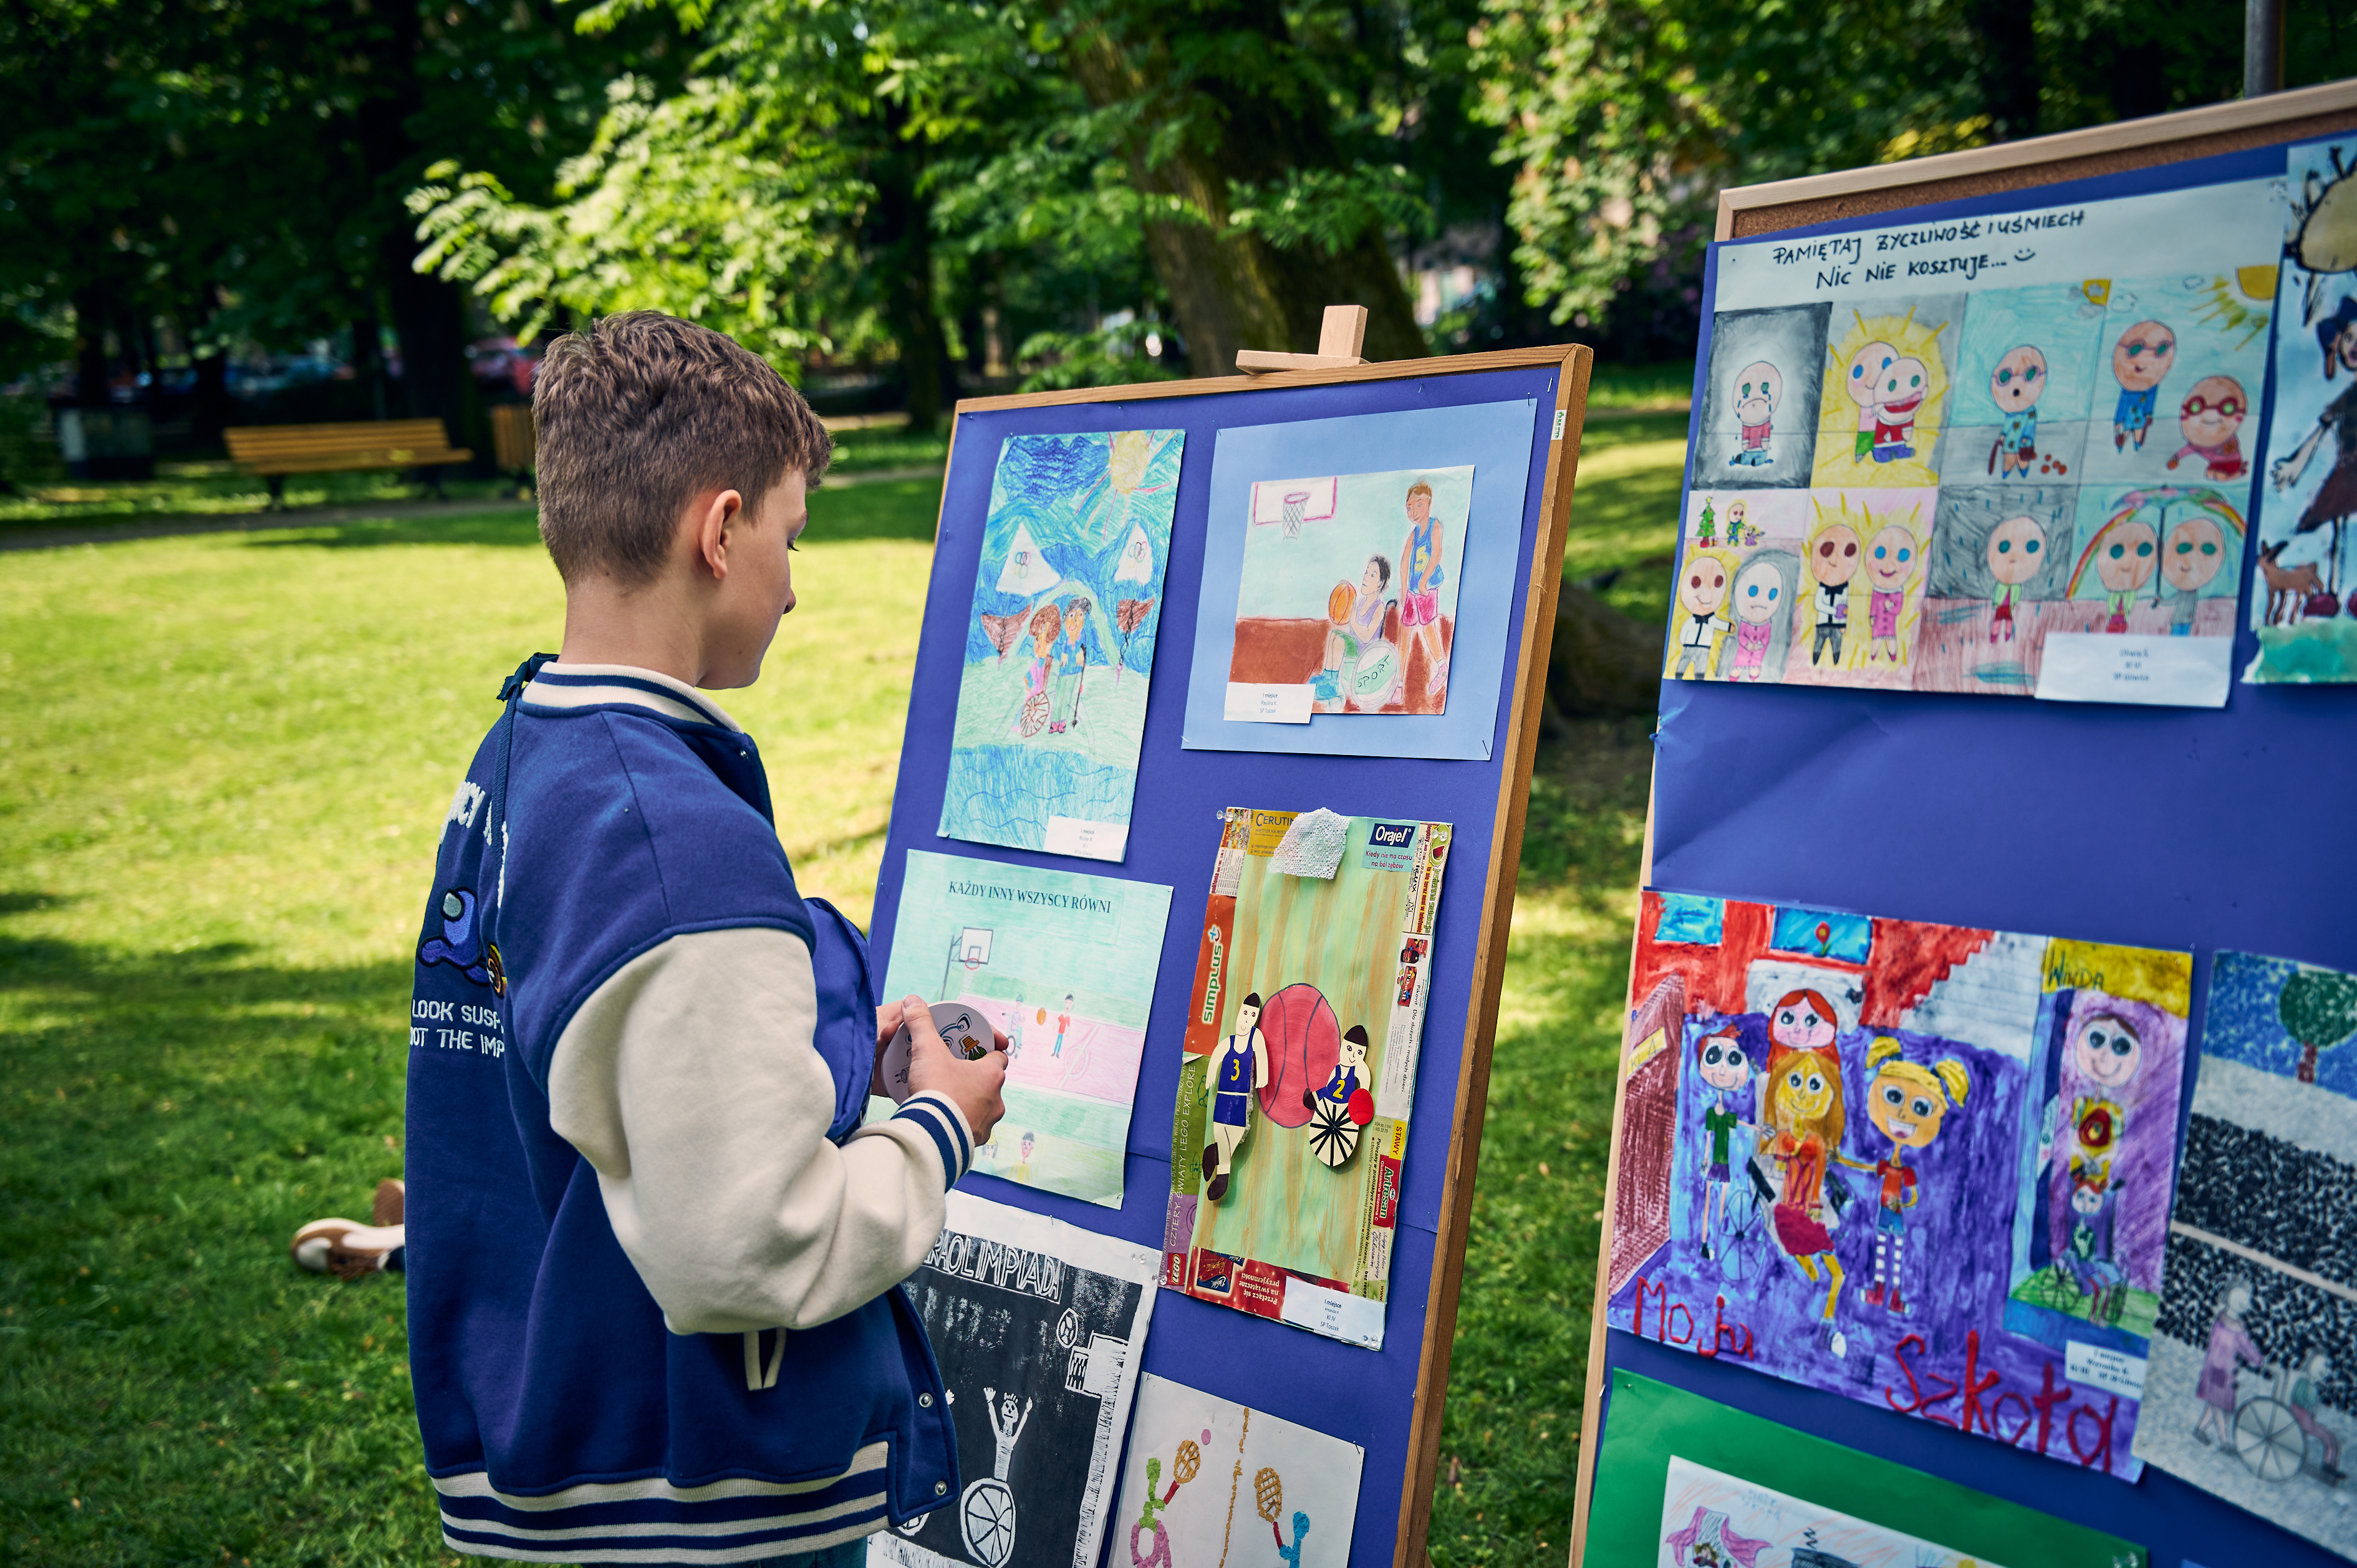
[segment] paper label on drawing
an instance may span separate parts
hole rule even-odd
[[[1095,822],[1053,814],[1048,819],[1043,846],[1046,853],[1118,862],[1125,858],[1128,824]]]
[[[1394,1231],[1389,1228],[1372,1230],[1369,1234],[1366,1262],[1362,1277],[1372,1282],[1383,1282],[1387,1280]]]
[[[2147,1360],[2108,1347],[2100,1347],[2074,1339],[2066,1343],[2066,1372],[2072,1382],[2092,1385],[2126,1398],[2142,1401]]]
[[[1313,687],[1307,685],[1270,685],[1230,682],[1227,686],[1222,717],[1231,722],[1308,725],[1312,719]]]
[[[1371,1349],[1381,1349],[1383,1331],[1383,1303],[1310,1283],[1296,1276],[1286,1278],[1279,1316],[1286,1323]]]
[[[1362,851],[1361,861],[1366,869],[1383,872],[1404,872],[1411,870],[1414,865],[1415,822],[1394,823],[1378,820],[1371,824],[1369,837]]]
[[[2178,637],[2086,632],[2052,632],[2046,637],[2036,697],[2049,700],[2223,707],[2230,687],[2233,639],[2226,637]]]
[[[1430,947],[1423,939],[1404,939],[1402,955],[1415,954],[1404,967],[1386,1029],[1383,1061],[1376,1088],[1375,1110],[1378,1116],[1404,1120],[1411,1113],[1426,991],[1423,977]]]

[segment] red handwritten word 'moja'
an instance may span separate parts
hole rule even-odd
[[[1655,1338],[1680,1347],[1694,1346],[1695,1337],[1694,1316],[1682,1301],[1671,1302],[1665,1283],[1651,1283],[1641,1275],[1635,1281],[1637,1289],[1631,1329],[1642,1338],[1645,1305],[1649,1289],[1658,1306]],[[1745,1359],[1755,1359],[1754,1339],[1749,1327],[1727,1317],[1726,1297],[1718,1295],[1714,1305],[1715,1325],[1711,1343],[1698,1347],[1697,1354],[1709,1359],[1727,1351]],[[1685,1319],[1682,1329],[1674,1326],[1681,1316]]]

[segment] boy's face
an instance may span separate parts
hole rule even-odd
[[[1405,500],[1405,510],[1412,525],[1421,528],[1431,511],[1431,494],[1427,491],[1419,490],[1410,494]]]
[[[726,570],[713,585],[705,633],[705,674],[697,683],[710,689],[731,689],[753,684],[783,616],[795,607],[790,550],[808,521],[804,477],[791,470],[763,497],[756,513],[739,510],[724,526],[720,557]],[[712,497],[699,497],[691,506],[708,507]]]

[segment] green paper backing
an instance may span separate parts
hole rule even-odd
[[[1888,1528],[1921,1537],[2004,1568],[2147,1568],[2146,1549],[1727,1406],[1631,1372],[1612,1372],[1605,1434],[1597,1463],[1582,1568],[1654,1568],[1662,1556],[1662,1505],[1673,1455]]]

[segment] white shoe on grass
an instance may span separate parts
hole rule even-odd
[[[312,1221],[297,1230],[290,1243],[290,1254],[298,1266],[314,1273],[331,1273],[349,1281],[382,1270],[387,1254],[405,1244],[404,1226],[364,1226],[350,1219],[331,1218]]]

